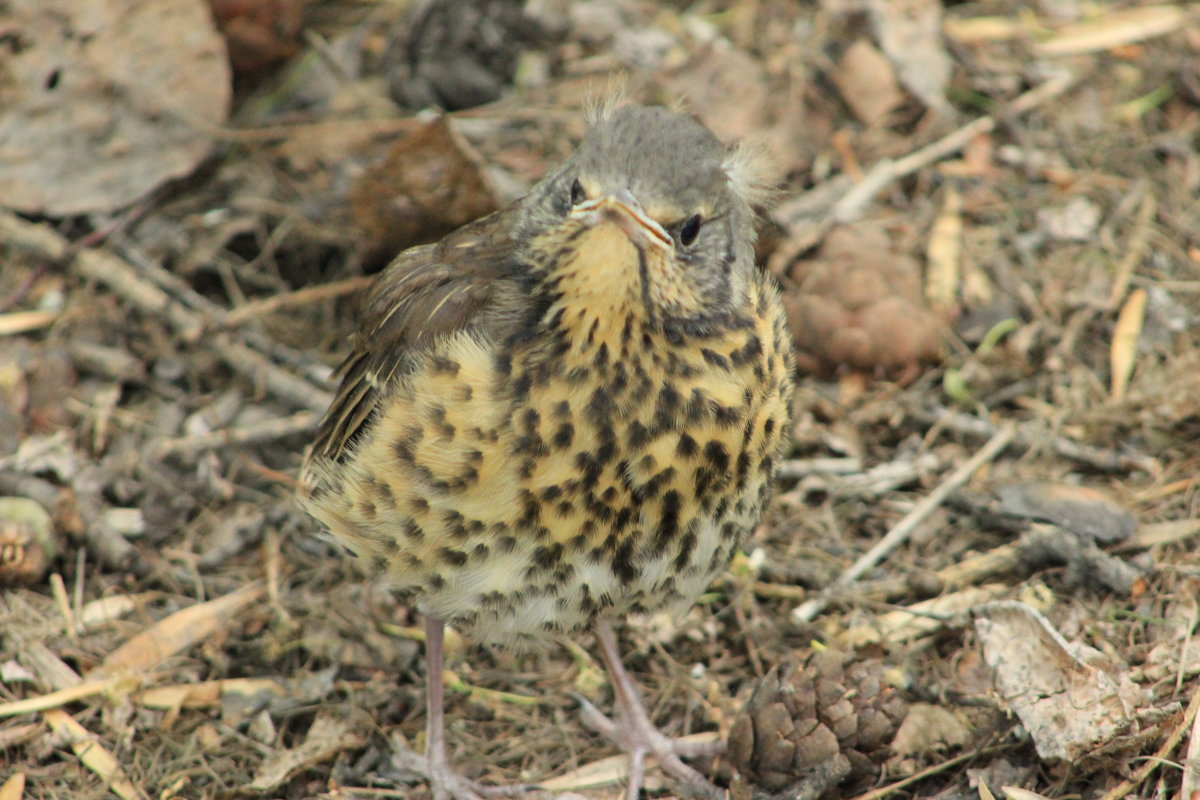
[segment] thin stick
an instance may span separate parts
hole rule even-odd
[[[47,224],[28,222],[9,212],[0,211],[0,239],[35,252],[40,256],[67,264],[74,273],[88,280],[103,284],[125,301],[151,316],[165,319],[178,336],[188,342],[199,342],[205,330],[213,328],[216,316],[189,308],[156,283],[147,280],[127,261],[104,249],[78,248]],[[208,337],[203,343],[214,350],[235,372],[266,387],[269,392],[300,407],[321,413],[327,406],[331,395],[313,383],[283,368],[252,348],[226,336]]]
[[[960,150],[978,136],[993,131],[999,123],[1000,115],[990,115],[978,118],[940,139],[899,159],[882,161],[874,165],[862,179],[834,205],[830,216],[834,222],[852,221],[860,216],[862,208],[887,185]],[[1078,78],[1073,73],[1064,72],[1021,95],[1003,109],[1004,116],[1014,116],[1032,109],[1062,94],[1075,84]]]
[[[887,786],[878,788],[851,799],[854,800],[877,800],[899,791],[915,783],[945,771],[960,764],[971,760],[1000,752],[1008,748],[1000,746],[975,751],[963,754],[927,768]]]
[[[1048,436],[1043,429],[1032,429],[1027,425],[1018,429],[1014,444],[1025,449],[1031,449],[1048,446],[1054,453],[1067,459],[1104,471],[1144,471],[1151,475],[1161,475],[1162,468],[1155,459],[1143,454],[1096,447],[1062,437]],[[994,435],[998,428],[985,420],[966,414],[939,407],[928,411],[916,411],[914,417],[923,422],[940,425],[954,432],[983,437]]]
[[[253,444],[270,441],[311,430],[317,421],[317,413],[310,411],[303,411],[287,417],[258,422],[251,426],[230,427],[194,436],[164,439],[158,442],[153,451],[160,457],[172,454],[189,454],[224,447],[230,445]]]
[[[285,308],[311,304],[325,299],[334,298],[360,291],[365,288],[374,280],[374,276],[359,276],[326,284],[318,285],[246,303],[226,313],[221,323],[224,327],[234,327],[261,316],[273,313]]]
[[[918,525],[938,508],[952,492],[967,482],[980,467],[994,459],[1013,439],[1016,431],[1015,426],[1008,424],[1003,427],[970,459],[956,470],[932,492],[915,505],[881,540],[850,567],[829,587],[818,596],[800,605],[792,611],[793,619],[803,623],[809,622],[825,608],[833,592],[856,580],[883,560],[909,538]]]

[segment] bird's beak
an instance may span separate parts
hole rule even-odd
[[[674,248],[672,238],[661,225],[648,215],[629,189],[622,189],[582,203],[571,210],[571,217],[580,219],[590,226],[606,221],[612,222],[620,228],[639,249],[647,246],[664,248],[669,251]]]

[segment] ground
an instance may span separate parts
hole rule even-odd
[[[127,16],[114,60],[152,38],[195,84],[160,85],[130,106],[157,123],[123,131],[122,146],[90,151],[66,133],[99,129],[95,109],[50,120],[15,77],[0,127],[0,379],[0,497],[0,575],[0,798],[426,797],[424,786],[387,766],[392,737],[423,746],[420,619],[326,540],[293,501],[296,472],[348,341],[365,281],[398,249],[439,235],[518,196],[579,140],[589,95],[683,105],[725,140],[742,139],[772,156],[779,193],[763,208],[759,260],[783,281],[801,358],[792,443],[767,519],[728,570],[684,617],[633,620],[621,631],[627,662],[666,732],[735,740],[730,753],[696,765],[741,798],[768,789],[761,741],[834,731],[816,765],[857,748],[862,767],[843,783],[795,784],[786,797],[1191,797],[1199,791],[1197,550],[1200,447],[1200,24],[1192,7],[1067,2],[959,4],[758,0],[659,5],[628,0],[530,4],[523,15],[504,2],[389,4],[212,2],[234,68],[185,35],[209,24],[208,9],[170,24]],[[465,772],[491,782],[541,781],[591,797],[619,796],[619,759],[577,720],[575,694],[612,702],[588,635],[537,654],[517,656],[452,641],[448,716],[451,751]],[[82,110],[79,49],[57,47],[45,31],[25,9],[0,25],[0,53],[58,59],[36,88]],[[792,668],[802,690],[822,677],[838,696],[803,709],[761,679]],[[192,120],[180,138],[160,141],[166,118]],[[887,701],[880,735],[866,737],[868,715]],[[216,121],[162,113],[192,103]],[[148,85],[161,76],[145,68],[120,79]],[[799,761],[785,783],[820,771]],[[103,169],[136,152],[140,168]],[[754,709],[787,706],[790,723]],[[660,779],[647,793],[673,796]]]

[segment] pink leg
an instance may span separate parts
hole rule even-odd
[[[651,722],[636,685],[622,664],[616,638],[609,621],[598,621],[595,628],[602,656],[612,684],[618,710],[617,722],[612,721],[586,700],[582,700],[584,721],[616,744],[631,757],[626,800],[637,800],[644,778],[644,761],[647,754],[657,758],[664,771],[699,794],[718,800],[725,794],[698,772],[683,762],[679,756],[711,755],[721,748],[709,746],[689,746],[666,737]]]
[[[444,690],[442,677],[444,665],[444,623],[440,618],[427,616],[425,622],[426,676],[427,680],[426,695],[427,716],[426,731],[426,753],[423,757],[406,748],[398,748],[393,757],[393,763],[400,768],[423,775],[427,778],[433,800],[481,800],[485,797],[508,796],[516,797],[538,792],[526,786],[485,786],[466,778],[455,771],[447,755],[444,728]]]

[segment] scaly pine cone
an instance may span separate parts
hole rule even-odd
[[[878,765],[888,756],[888,747],[908,709],[904,700],[882,681],[882,669],[879,661],[851,662],[848,654],[835,651],[812,653],[804,663],[775,669],[759,682],[746,706],[736,719],[729,735],[728,754],[738,774],[734,784],[734,797],[740,800],[786,789],[788,797],[816,799],[840,783],[878,774]]]

